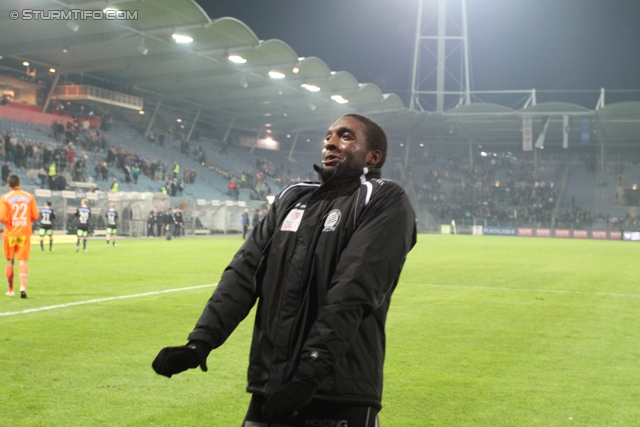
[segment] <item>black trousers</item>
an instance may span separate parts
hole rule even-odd
[[[253,395],[244,421],[241,427],[379,427],[378,420],[378,409],[366,406],[355,406],[352,404],[330,402],[319,400],[314,400],[306,407],[300,410],[298,415],[294,418],[268,422],[263,418],[261,410],[265,400],[263,396],[257,395]]]

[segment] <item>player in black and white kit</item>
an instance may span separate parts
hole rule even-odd
[[[115,248],[116,244],[117,228],[118,214],[116,210],[116,205],[113,203],[111,203],[109,209],[106,214],[107,221],[106,236],[106,243],[108,247],[111,236],[113,240],[113,245]]]
[[[77,225],[77,238],[76,252],[78,252],[80,248],[80,243],[81,237],[83,240],[83,248],[84,252],[87,252],[86,246],[87,242],[87,238],[89,233],[89,222],[91,215],[91,211],[88,207],[88,200],[84,198],[81,202],[81,206],[77,209],[75,214]]]
[[[50,201],[46,201],[44,206],[40,211],[39,215],[39,219],[40,229],[39,227],[40,244],[42,252],[44,252],[44,239],[45,235],[49,236],[49,251],[52,252],[52,247],[53,239],[52,241],[53,231],[53,223],[52,221],[56,219],[55,212],[51,207],[52,205]]]

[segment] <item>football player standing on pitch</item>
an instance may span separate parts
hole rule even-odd
[[[391,298],[407,255],[416,242],[415,215],[407,196],[399,185],[380,178],[387,151],[386,134],[376,123],[361,115],[347,114],[329,127],[324,140],[321,166],[314,166],[322,182],[295,184],[281,191],[263,220],[254,228],[223,274],[185,346],[163,348],[152,364],[156,372],[167,377],[198,366],[205,372],[207,355],[224,342],[257,302],[248,373],[247,391],[253,395],[242,427],[345,425],[351,427],[372,427],[378,425],[378,413],[381,407],[386,318]]]

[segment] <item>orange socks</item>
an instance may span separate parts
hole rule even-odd
[[[21,291],[26,290],[28,271],[28,267],[25,265],[21,265],[23,266],[19,266],[19,270],[20,288]]]
[[[9,289],[10,293],[14,291],[13,282],[14,274],[13,270],[13,266],[5,266],[5,275]]]

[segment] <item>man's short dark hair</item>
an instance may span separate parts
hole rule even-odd
[[[20,186],[20,180],[19,176],[15,174],[11,174],[8,178],[7,182],[10,187],[15,188]]]
[[[380,150],[381,156],[380,160],[375,167],[381,169],[385,162],[387,153],[387,138],[384,130],[376,123],[367,117],[354,113],[346,114],[345,117],[350,117],[359,121],[365,125],[364,131],[369,151]]]

